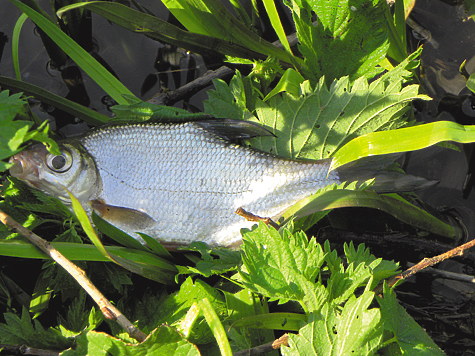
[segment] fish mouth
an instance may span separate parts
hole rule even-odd
[[[9,162],[13,164],[9,170],[12,176],[21,180],[26,181],[33,185],[40,181],[38,169],[45,160],[41,158],[46,156],[46,149],[43,145],[39,146],[35,145],[29,150],[21,152],[15,155],[10,158]]]

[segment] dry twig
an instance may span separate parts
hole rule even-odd
[[[87,277],[84,271],[78,267],[66,258],[47,241],[25,228],[2,211],[0,209],[0,221],[11,230],[19,233],[26,237],[29,241],[46,254],[65,269],[95,301],[106,318],[115,321],[125,329],[130,336],[140,342],[144,341],[147,336],[137,328],[116,308],[112,305],[92,283]]]
[[[258,222],[261,221],[263,222],[267,225],[269,225],[273,227],[277,230],[279,229],[279,225],[277,224],[271,219],[267,217],[266,218],[260,217],[244,210],[244,209],[240,207],[234,212],[237,214],[243,217],[248,221]]]
[[[445,260],[453,257],[462,256],[467,250],[475,245],[475,240],[472,240],[462,245],[452,249],[444,253],[431,258],[425,258],[421,261],[415,265],[411,267],[405,271],[390,278],[387,284],[392,287],[393,285],[400,280],[405,279],[426,268],[432,266]],[[384,286],[380,285],[373,291],[377,294],[381,294]]]
[[[250,349],[244,350],[234,353],[233,352],[233,356],[255,356],[259,355],[279,349],[282,346],[288,346],[288,334],[283,334],[280,338],[275,340],[272,342],[255,347]]]

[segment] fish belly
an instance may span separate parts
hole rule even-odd
[[[275,217],[297,201],[339,180],[335,171],[328,175],[329,161],[304,162],[288,160],[232,144],[217,137],[192,122],[179,125],[134,125],[102,129],[82,139],[82,145],[94,159],[102,180],[103,189],[99,198],[109,205],[128,208],[144,212],[154,219],[155,223],[142,231],[126,231],[145,233],[163,242],[182,244],[188,244],[194,241],[202,241],[212,245],[228,246],[236,244],[241,238],[240,229],[253,225],[236,214],[236,209],[240,207],[258,216]]]

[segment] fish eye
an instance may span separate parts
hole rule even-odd
[[[64,151],[60,155],[56,155],[48,154],[47,158],[46,159],[46,164],[48,168],[58,173],[63,173],[67,171],[71,168],[72,164],[72,158],[68,151]]]

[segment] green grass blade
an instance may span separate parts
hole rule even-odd
[[[232,356],[232,351],[226,333],[222,324],[216,312],[208,299],[206,298],[199,301],[199,306],[202,311],[205,318],[212,332],[215,337],[220,350],[222,356]]]
[[[245,317],[239,320],[232,324],[232,328],[239,328],[243,327],[248,328],[262,328],[276,330],[283,330],[298,331],[302,327],[308,322],[308,318],[306,315],[294,313],[271,313],[269,314],[264,314],[256,315]]]
[[[21,75],[19,65],[19,56],[18,52],[19,44],[19,38],[22,26],[28,17],[26,14],[22,14],[17,21],[14,28],[12,36],[12,54],[14,69],[17,80],[21,80]]]
[[[289,55],[289,56],[293,56],[290,46],[285,33],[281,22],[275,5],[274,0],[263,0],[264,5],[268,16],[273,27],[281,43]]]
[[[30,95],[47,104],[58,108],[75,116],[93,125],[101,125],[113,121],[109,117],[64,98],[63,98],[35,85],[3,76],[0,76],[0,87],[11,89],[22,92],[27,95]]]
[[[436,122],[410,127],[387,131],[376,132],[358,137],[349,142],[335,153],[330,169],[330,171],[334,170],[343,165],[361,158],[374,155],[379,155],[412,151],[422,149],[444,141],[454,141],[460,143],[468,143],[475,142],[475,126],[465,126],[449,121],[438,121]]]
[[[389,195],[379,195],[372,191],[356,191],[340,189],[315,194],[300,201],[284,212],[283,217],[287,223],[291,218],[298,219],[318,212],[336,208],[349,207],[364,207],[376,209],[386,212],[403,222],[426,231],[451,239],[456,239],[463,236],[463,232],[457,228],[440,220],[427,212],[417,207],[402,199],[397,199]]]
[[[22,11],[58,45],[64,51],[103,89],[118,103],[124,105],[128,102],[121,96],[124,94],[133,95],[121,82],[110,73],[96,60],[90,55],[80,46],[70,38],[49,20],[31,8],[16,0],[9,0]]]
[[[112,262],[111,259],[103,255],[94,245],[88,244],[82,244],[66,242],[51,242],[52,246],[56,249],[68,259],[74,261]],[[147,252],[141,251],[120,246],[106,246],[105,248],[108,253],[115,256],[135,262],[138,262],[159,268],[163,272],[169,272],[175,274],[177,270],[174,265]],[[29,242],[18,240],[0,240],[0,255],[5,256],[21,258],[42,259],[50,258]]]
[[[186,0],[163,0],[163,2],[172,13],[189,31],[203,34],[238,44],[256,52],[275,57],[290,64],[291,60],[286,52],[269,43],[247,28],[229,12],[220,0],[196,0],[192,1]]]
[[[90,221],[88,216],[78,199],[68,190],[63,186],[63,187],[67,192],[71,200],[72,205],[74,212],[82,227],[84,231],[91,241],[96,247],[104,256],[104,257],[112,259],[109,253],[107,252],[102,243]]]
[[[82,7],[86,8],[107,19],[133,32],[140,33],[159,41],[182,47],[194,52],[201,53],[209,53],[209,51],[226,55],[252,59],[255,58],[265,59],[265,55],[238,44],[201,34],[185,31],[158,18],[129,8],[118,3],[104,2],[91,2],[87,3],[80,3],[67,6],[58,11],[59,16],[66,11],[77,8]],[[279,51],[286,56],[285,52],[281,50]]]

